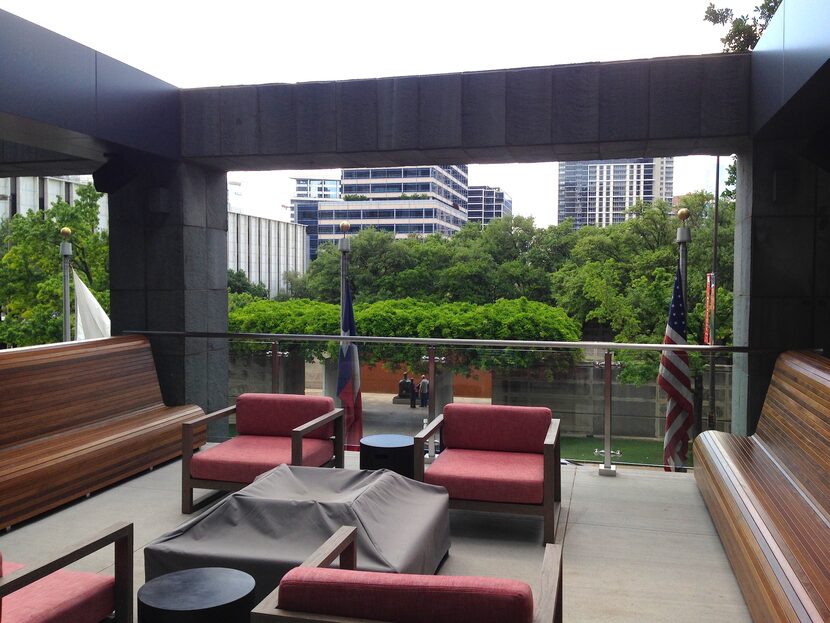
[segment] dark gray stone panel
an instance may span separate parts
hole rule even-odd
[[[182,214],[182,221],[185,226],[205,227],[207,218],[205,199],[206,195],[206,181],[205,170],[200,167],[181,164],[177,169],[178,186],[175,196]]]
[[[378,147],[382,150],[401,150],[416,149],[418,145],[419,111],[419,77],[405,77],[401,78],[381,79],[378,83]]]
[[[378,93],[377,80],[354,80],[336,83],[337,135],[337,149],[342,152],[351,152],[378,149]]]
[[[812,347],[815,339],[813,326],[814,308],[812,299],[799,297],[789,298],[765,297],[753,296],[751,304],[753,318],[750,333],[750,346],[787,350]]]
[[[815,347],[824,349],[825,357],[830,353],[830,322],[827,321],[830,316],[830,298],[826,298],[819,298],[815,300],[814,325],[815,329],[814,344]]]
[[[206,287],[210,289],[219,289],[226,290],[227,286],[227,268],[228,264],[227,245],[227,231],[210,228],[206,230],[206,265],[205,269],[207,274]]]
[[[227,287],[223,289],[214,289],[206,291],[207,319],[207,331],[213,333],[226,333],[228,330],[228,294]]]
[[[731,135],[746,135],[749,131],[749,116],[750,112],[749,97],[751,66],[751,58],[749,54],[730,54],[710,57],[699,60],[703,70],[701,97],[701,135],[706,136]]]
[[[147,314],[147,329],[154,331],[183,331],[185,319],[184,290],[147,290],[146,294],[147,300],[146,304]]]
[[[419,146],[424,149],[451,148],[461,146],[462,140],[462,74],[449,74],[447,75],[423,76],[419,77]]]
[[[600,101],[599,95],[600,73],[600,64],[576,65],[553,68],[553,113],[551,142],[556,143],[577,143],[594,142],[599,140],[599,123]]]
[[[185,360],[183,355],[167,354],[156,352],[156,342],[158,338],[153,338],[154,359],[164,402],[168,406],[187,404],[184,378],[185,372]],[[184,342],[182,338],[177,338],[180,342]]]
[[[307,83],[295,85],[296,103],[297,135],[297,151],[302,153],[309,152],[333,152],[337,150],[337,130],[336,89],[334,81],[325,83]]]
[[[599,105],[600,109],[600,141],[615,141],[640,140],[647,136],[649,115],[649,75],[650,63],[646,61],[623,62],[600,65]]]
[[[183,227],[175,225],[170,226],[147,227],[145,237],[145,244],[147,248],[146,277],[146,285],[149,290],[181,290],[184,286],[183,261]]]
[[[228,200],[227,187],[227,175],[225,171],[209,169],[203,169],[205,173],[205,194],[206,224],[208,228],[218,229],[226,232],[228,228],[227,204]]]
[[[182,244],[184,280],[184,286],[187,290],[194,289],[204,289],[208,287],[208,281],[209,267],[208,262],[207,229],[203,227],[193,227],[185,226],[182,230]]]
[[[184,366],[185,374],[184,382],[185,402],[189,404],[198,404],[203,410],[207,410],[208,406],[207,393],[208,395],[207,351],[189,354],[184,356]]]
[[[816,248],[815,253],[815,296],[825,298],[830,297],[830,215],[817,217],[815,223]],[[827,316],[827,324],[830,325],[830,316]]]
[[[507,145],[537,145],[550,143],[553,112],[553,70],[549,68],[531,69],[511,70],[506,72],[505,123],[505,135]]]
[[[752,258],[752,290],[753,302],[756,297],[809,297],[813,294],[814,230],[815,220],[809,217],[755,217],[753,221]],[[753,309],[753,315],[758,310]]]
[[[228,395],[228,349],[226,347],[218,349],[209,349],[207,353],[207,364],[208,384],[207,407],[210,412],[229,406]]]
[[[259,115],[257,95],[257,88],[252,86],[221,89],[220,96],[221,153],[229,155],[257,153],[258,137],[258,121]]]
[[[670,61],[655,60],[651,63],[649,95],[649,138],[669,138],[682,137],[687,138],[700,136],[701,99],[703,68],[698,59],[677,59]]]
[[[277,84],[257,87],[259,102],[259,154],[291,154],[297,152],[297,117],[294,85],[282,85]]]
[[[180,91],[182,114],[182,155],[186,157],[195,157],[209,155],[216,155],[221,153],[220,95],[221,89],[190,89]]]
[[[462,145],[466,148],[495,145],[502,146],[506,140],[506,72],[501,71],[462,74]]]
[[[203,289],[188,289],[183,292],[184,304],[184,330],[190,332],[206,332],[208,328],[208,291]],[[206,349],[206,342],[204,346]]]
[[[126,330],[147,330],[146,299],[146,291],[142,288],[136,289],[110,289],[110,297],[111,329],[112,335],[117,335]]]
[[[109,255],[111,283],[123,290],[139,290],[144,288],[146,277],[146,249],[143,237],[143,230],[141,226],[136,227],[129,223],[115,223],[111,222],[109,236]]]

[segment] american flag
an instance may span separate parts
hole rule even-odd
[[[688,453],[689,435],[693,420],[693,405],[688,355],[686,351],[668,350],[662,353],[657,383],[667,393],[668,399],[664,443],[664,470],[669,471],[684,471]],[[686,345],[686,313],[681,284],[681,278],[679,268],[676,274],[673,293],[665,333],[664,344]]]
[[[362,399],[360,385],[360,369],[357,346],[350,341],[344,340],[340,343],[338,362],[338,371],[337,394],[341,400],[345,410],[346,450],[359,450],[359,443],[362,436]],[[341,309],[341,337],[357,335],[355,324],[351,293],[351,288],[347,282]]]

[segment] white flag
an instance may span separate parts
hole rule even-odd
[[[93,294],[80,278],[73,268],[73,275],[75,291],[76,315],[76,340],[92,339],[110,336],[110,319]]]

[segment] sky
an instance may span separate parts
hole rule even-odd
[[[720,52],[724,29],[702,21],[709,0],[545,0],[420,0],[416,4],[384,0],[305,0],[299,3],[282,0],[145,0],[141,2],[103,0],[0,0],[0,7],[182,88],[228,85],[300,82],[440,73],[712,53]],[[534,217],[539,226],[555,223],[557,164],[476,165],[470,162],[470,183],[502,187],[513,199],[514,213]],[[233,172],[228,177],[242,182],[245,210],[274,218],[288,218],[280,206],[289,204],[294,189],[290,176],[339,177],[337,171],[294,172]],[[674,194],[714,188],[715,158],[696,156],[675,159]],[[749,14],[758,0],[726,0],[715,3],[732,7],[737,14]]]

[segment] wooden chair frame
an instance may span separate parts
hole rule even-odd
[[[113,543],[115,547],[114,556],[115,578],[115,612],[114,623],[133,623],[133,523],[120,522],[112,525],[99,533],[72,545],[54,558],[36,565],[26,566],[0,579],[0,599]]]
[[[188,515],[228,492],[238,491],[251,483],[192,478],[190,470],[193,455],[194,435],[199,427],[231,415],[237,410],[234,405],[191,420],[182,425],[182,512]],[[292,450],[291,465],[302,465],[302,441],[307,434],[334,421],[334,458],[323,466],[344,468],[345,444],[344,409],[339,408],[317,417],[293,429],[291,434]],[[193,488],[201,488],[218,490],[194,501]]]
[[[562,623],[562,550],[561,545],[546,544],[537,594],[534,603],[533,623]],[[278,607],[279,597],[279,585],[255,607],[251,614],[251,623],[270,623],[277,621],[300,623],[379,623],[374,620],[284,610]],[[302,567],[325,567],[339,557],[340,569],[356,569],[356,540],[357,528],[348,526],[340,528],[324,543],[302,563]]]
[[[544,523],[544,543],[555,543],[558,516],[561,505],[560,429],[558,419],[552,419],[544,440],[543,455],[543,503],[539,505],[457,499],[450,498],[450,508],[454,509],[536,515],[542,515]],[[414,480],[424,481],[425,459],[422,449],[426,440],[438,433],[444,425],[444,417],[442,413],[414,437]]]

